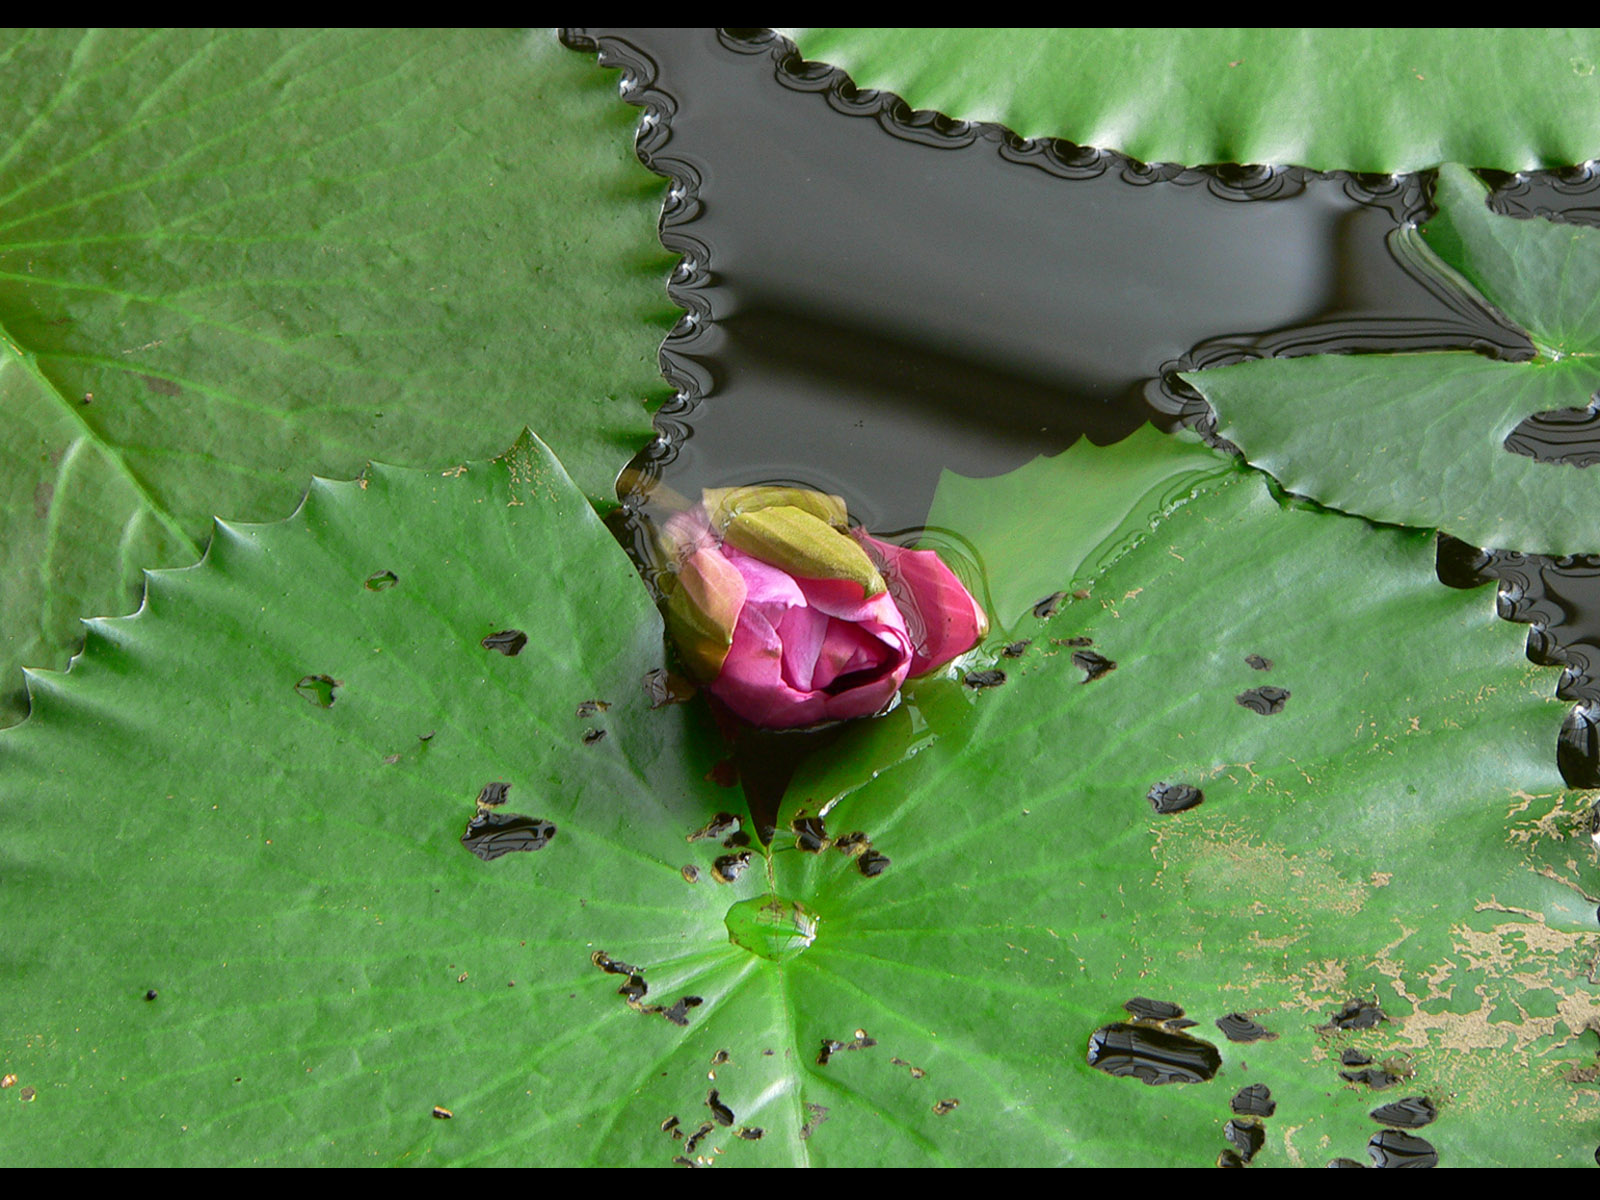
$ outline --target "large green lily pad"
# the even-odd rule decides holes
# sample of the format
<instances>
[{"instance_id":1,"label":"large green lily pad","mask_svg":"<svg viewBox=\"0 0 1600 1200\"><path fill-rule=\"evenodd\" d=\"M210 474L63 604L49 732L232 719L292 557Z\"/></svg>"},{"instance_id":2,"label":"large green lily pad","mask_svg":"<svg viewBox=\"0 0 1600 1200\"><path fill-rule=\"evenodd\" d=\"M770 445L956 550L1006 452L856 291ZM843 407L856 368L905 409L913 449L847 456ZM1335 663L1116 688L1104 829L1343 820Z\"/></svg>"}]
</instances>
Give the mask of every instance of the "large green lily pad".
<instances>
[{"instance_id":1,"label":"large green lily pad","mask_svg":"<svg viewBox=\"0 0 1600 1200\"><path fill-rule=\"evenodd\" d=\"M1026 137L1064 137L1078 143L1117 149L1144 161L1274 163L1375 172L1410 171L1453 160L1512 170L1585 162L1600 151L1600 38L1593 30L1327 29L829 29L786 30L806 57L842 66L859 87L893 90L915 108L930 108L961 119L999 121Z\"/></svg>"},{"instance_id":2,"label":"large green lily pad","mask_svg":"<svg viewBox=\"0 0 1600 1200\"><path fill-rule=\"evenodd\" d=\"M590 497L609 498L616 470L652 436L646 403L664 396L654 350L676 314L662 290L668 259L654 237L662 186L631 154L632 110L616 102L613 76L561 48L551 32L174 31L17 32L0 39L6 142L0 157L0 458L0 723L20 716L21 665L64 667L83 615L127 612L137 603L140 568L190 563L204 545L212 512L265 520L287 512L311 471L350 476L369 458L438 467L499 452L525 422L537 422Z\"/></svg>"},{"instance_id":3,"label":"large green lily pad","mask_svg":"<svg viewBox=\"0 0 1600 1200\"><path fill-rule=\"evenodd\" d=\"M1433 583L1429 537L1278 506L1254 474L1211 481L1046 623L998 689L927 680L895 714L857 727L795 786L784 822L831 801L828 834L863 830L889 864L873 878L837 848L807 855L786 829L732 881L724 832L690 842L735 797L708 778L717 751L695 706L654 708L640 681L661 662L660 624L625 558L548 452L530 438L499 460L438 473L374 467L361 483L317 483L293 520L274 526L219 525L203 565L153 574L139 615L95 622L69 675L33 674L34 715L0 737L0 922L9 932L0 981L7 998L0 1156L10 1163L455 1163L982 1164L1212 1162L1234 1090L1261 1080L1279 1097L1260 1162L1360 1155L1376 1096L1338 1080L1337 1051L1358 1045L1401 1070L1444 1111L1427 1133L1450 1163L1576 1160L1600 1115L1590 1092L1564 1078L1593 1056L1580 1031L1599 1017L1591 865L1577 797L1560 792L1550 765L1548 684L1483 597ZM1215 1081L1153 1088L1087 1066L1089 1036L1135 994L1184 1003L1225 1053ZM555 824L543 848L480 862L459 841L487 784L508 783L505 810ZM1330 1011L1362 994L1380 999L1391 1020L1373 1030L1318 1034ZM1204 787L1199 808L1158 817L1144 795L1159 780ZM1235 1048L1210 1023L1233 1010L1251 1013L1279 1039ZM1263 717L1234 698L1265 683L1292 690L1282 712ZM1088 684L1072 656L1084 636L1117 666ZM649 991L627 1003L630 967Z\"/></svg>"},{"instance_id":4,"label":"large green lily pad","mask_svg":"<svg viewBox=\"0 0 1600 1200\"><path fill-rule=\"evenodd\" d=\"M1219 412L1219 431L1289 489L1330 506L1382 521L1442 529L1472 544L1556 555L1600 550L1600 475L1574 465L1544 462L1505 449L1504 441L1523 419L1539 412L1590 407L1600 388L1600 229L1496 216L1483 204L1488 191L1469 171L1450 165L1440 171L1436 192L1438 212L1422 232L1442 260L1438 269L1455 269L1532 338L1537 354L1527 362L1496 361L1470 352L1268 359L1183 375Z\"/></svg>"}]
</instances>

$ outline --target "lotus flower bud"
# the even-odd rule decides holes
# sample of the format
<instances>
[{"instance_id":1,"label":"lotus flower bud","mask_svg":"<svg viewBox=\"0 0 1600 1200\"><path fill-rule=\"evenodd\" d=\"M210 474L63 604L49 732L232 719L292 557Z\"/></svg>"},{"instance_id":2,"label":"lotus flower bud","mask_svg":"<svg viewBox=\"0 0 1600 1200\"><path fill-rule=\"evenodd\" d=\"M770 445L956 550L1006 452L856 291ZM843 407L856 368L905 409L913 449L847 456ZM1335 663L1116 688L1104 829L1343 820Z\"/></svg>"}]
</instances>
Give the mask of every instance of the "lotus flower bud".
<instances>
[{"instance_id":1,"label":"lotus flower bud","mask_svg":"<svg viewBox=\"0 0 1600 1200\"><path fill-rule=\"evenodd\" d=\"M793 728L878 713L890 704L904 680L936 669L973 646L987 631L987 619L978 604L934 552L906 550L851 528L842 498L793 487L706 489L701 504L668 520L661 536L670 569L663 583L668 628L687 666L732 713L762 728Z\"/></svg>"}]
</instances>

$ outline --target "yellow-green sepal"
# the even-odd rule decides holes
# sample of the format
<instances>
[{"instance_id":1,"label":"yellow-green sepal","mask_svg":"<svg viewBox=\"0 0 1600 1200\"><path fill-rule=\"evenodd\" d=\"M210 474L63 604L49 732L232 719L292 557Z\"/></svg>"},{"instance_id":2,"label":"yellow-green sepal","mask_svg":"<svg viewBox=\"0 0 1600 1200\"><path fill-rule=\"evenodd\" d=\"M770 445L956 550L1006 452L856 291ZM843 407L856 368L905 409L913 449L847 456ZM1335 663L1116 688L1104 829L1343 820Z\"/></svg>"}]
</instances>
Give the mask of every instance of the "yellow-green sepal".
<instances>
[{"instance_id":1,"label":"yellow-green sepal","mask_svg":"<svg viewBox=\"0 0 1600 1200\"><path fill-rule=\"evenodd\" d=\"M808 513L840 531L848 529L848 513L843 497L806 489L772 485L750 485L741 487L702 489L702 504L712 528L721 534L736 516L777 507L792 507Z\"/></svg>"},{"instance_id":2,"label":"yellow-green sepal","mask_svg":"<svg viewBox=\"0 0 1600 1200\"><path fill-rule=\"evenodd\" d=\"M738 617L748 590L736 568L718 551L709 548L690 555L677 574L665 576L662 581L668 629L686 667L704 682L716 679L730 650Z\"/></svg>"},{"instance_id":3,"label":"yellow-green sepal","mask_svg":"<svg viewBox=\"0 0 1600 1200\"><path fill-rule=\"evenodd\" d=\"M729 520L723 534L729 544L793 576L811 579L838 579L854 581L862 587L866 598L886 591L884 579L860 545L820 516L795 506L781 505L738 513Z\"/></svg>"}]
</instances>

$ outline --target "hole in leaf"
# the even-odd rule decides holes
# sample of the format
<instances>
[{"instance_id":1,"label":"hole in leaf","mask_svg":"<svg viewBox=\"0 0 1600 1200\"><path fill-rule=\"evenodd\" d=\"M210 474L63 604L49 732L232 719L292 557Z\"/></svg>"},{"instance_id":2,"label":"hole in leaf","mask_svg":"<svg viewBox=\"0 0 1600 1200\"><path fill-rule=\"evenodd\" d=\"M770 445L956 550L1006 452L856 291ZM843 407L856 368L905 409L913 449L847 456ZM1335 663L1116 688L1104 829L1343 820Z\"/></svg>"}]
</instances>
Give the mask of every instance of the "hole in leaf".
<instances>
[{"instance_id":1,"label":"hole in leaf","mask_svg":"<svg viewBox=\"0 0 1600 1200\"><path fill-rule=\"evenodd\" d=\"M1124 1003L1123 1008L1136 1019L1141 1020L1164 1022L1183 1017L1186 1011L1175 1003L1142 997L1134 997Z\"/></svg>"},{"instance_id":2,"label":"hole in leaf","mask_svg":"<svg viewBox=\"0 0 1600 1200\"><path fill-rule=\"evenodd\" d=\"M1215 1023L1229 1041L1237 1043L1247 1043L1263 1040L1275 1040L1278 1036L1244 1015L1237 1013L1231 1013L1217 1019Z\"/></svg>"},{"instance_id":3,"label":"hole in leaf","mask_svg":"<svg viewBox=\"0 0 1600 1200\"><path fill-rule=\"evenodd\" d=\"M692 1154L702 1139L714 1130L713 1122L703 1122L688 1139L685 1145L685 1150Z\"/></svg>"},{"instance_id":4,"label":"hole in leaf","mask_svg":"<svg viewBox=\"0 0 1600 1200\"><path fill-rule=\"evenodd\" d=\"M1344 1003L1338 1011L1331 1015L1327 1028L1343 1030L1351 1030L1372 1028L1387 1019L1381 1008L1376 1001L1353 999Z\"/></svg>"},{"instance_id":5,"label":"hole in leaf","mask_svg":"<svg viewBox=\"0 0 1600 1200\"><path fill-rule=\"evenodd\" d=\"M463 845L485 862L513 852L530 852L542 849L555 835L556 827L549 821L520 814L492 811L506 803L510 787L508 782L496 781L484 786L476 800L476 814L470 821L461 839Z\"/></svg>"},{"instance_id":6,"label":"hole in leaf","mask_svg":"<svg viewBox=\"0 0 1600 1200\"><path fill-rule=\"evenodd\" d=\"M1248 666L1255 670L1262 671L1271 671L1273 664L1273 660L1264 657L1258 654L1253 653L1246 656L1245 661Z\"/></svg>"},{"instance_id":7,"label":"hole in leaf","mask_svg":"<svg viewBox=\"0 0 1600 1200\"><path fill-rule=\"evenodd\" d=\"M556 825L546 820L515 813L481 811L470 820L461 840L464 847L486 862L514 852L533 852L543 849L557 833Z\"/></svg>"},{"instance_id":8,"label":"hole in leaf","mask_svg":"<svg viewBox=\"0 0 1600 1200\"><path fill-rule=\"evenodd\" d=\"M1239 1115L1265 1118L1274 1115L1276 1105L1271 1096L1270 1090L1265 1084L1255 1083L1242 1088L1230 1101L1231 1111Z\"/></svg>"},{"instance_id":9,"label":"hole in leaf","mask_svg":"<svg viewBox=\"0 0 1600 1200\"><path fill-rule=\"evenodd\" d=\"M1058 591L1036 603L1032 610L1035 617L1042 620L1051 618L1058 612L1067 595L1066 591Z\"/></svg>"},{"instance_id":10,"label":"hole in leaf","mask_svg":"<svg viewBox=\"0 0 1600 1200\"><path fill-rule=\"evenodd\" d=\"M688 1024L687 1010L700 1006L704 1001L698 996L684 996L670 1006L644 1005L642 1001L648 990L640 969L621 960L614 959L601 949L591 953L591 962L606 974L621 974L628 977L618 991L630 1008L645 1015L660 1015L670 1022L681 1027Z\"/></svg>"},{"instance_id":11,"label":"hole in leaf","mask_svg":"<svg viewBox=\"0 0 1600 1200\"><path fill-rule=\"evenodd\" d=\"M1076 650L1071 657L1074 665L1085 672L1085 677L1082 682L1087 683L1097 680L1116 669L1117 663L1092 650Z\"/></svg>"},{"instance_id":12,"label":"hole in leaf","mask_svg":"<svg viewBox=\"0 0 1600 1200\"><path fill-rule=\"evenodd\" d=\"M1379 1123L1404 1129L1414 1129L1423 1127L1433 1122L1437 1116L1437 1106L1427 1097L1413 1096L1379 1106L1371 1111L1370 1116Z\"/></svg>"},{"instance_id":13,"label":"hole in leaf","mask_svg":"<svg viewBox=\"0 0 1600 1200\"><path fill-rule=\"evenodd\" d=\"M1260 715L1273 715L1282 712L1291 693L1288 689L1272 686L1266 686L1245 691L1235 697L1237 703Z\"/></svg>"},{"instance_id":14,"label":"hole in leaf","mask_svg":"<svg viewBox=\"0 0 1600 1200\"><path fill-rule=\"evenodd\" d=\"M576 716L581 719L587 719L610 708L609 702L596 699L581 701L576 708Z\"/></svg>"},{"instance_id":15,"label":"hole in leaf","mask_svg":"<svg viewBox=\"0 0 1600 1200\"><path fill-rule=\"evenodd\" d=\"M671 1023L680 1027L685 1027L689 1024L687 1014L690 1009L700 1006L704 1001L701 997L690 995L682 997L668 1007L648 1007L640 1010L649 1013L657 1012Z\"/></svg>"},{"instance_id":16,"label":"hole in leaf","mask_svg":"<svg viewBox=\"0 0 1600 1200\"><path fill-rule=\"evenodd\" d=\"M711 1089L708 1093L705 1103L710 1108L713 1119L716 1123L725 1127L731 1126L734 1122L735 1116L732 1110L720 1100L718 1089Z\"/></svg>"},{"instance_id":17,"label":"hole in leaf","mask_svg":"<svg viewBox=\"0 0 1600 1200\"><path fill-rule=\"evenodd\" d=\"M955 1098L946 1098L938 1101L932 1106L932 1110L935 1114L940 1116L947 1115L959 1107L960 1103L959 1099Z\"/></svg>"},{"instance_id":18,"label":"hole in leaf","mask_svg":"<svg viewBox=\"0 0 1600 1200\"><path fill-rule=\"evenodd\" d=\"M858 857L865 853L870 847L870 840L865 832L857 830L843 835L834 841L834 849L853 857Z\"/></svg>"},{"instance_id":19,"label":"hole in leaf","mask_svg":"<svg viewBox=\"0 0 1600 1200\"><path fill-rule=\"evenodd\" d=\"M1090 1065L1113 1076L1133 1076L1148 1085L1203 1082L1212 1079L1221 1067L1221 1054L1213 1044L1189 1035L1155 1026L1118 1022L1098 1028L1090 1038L1087 1059Z\"/></svg>"},{"instance_id":20,"label":"hole in leaf","mask_svg":"<svg viewBox=\"0 0 1600 1200\"><path fill-rule=\"evenodd\" d=\"M795 833L797 848L808 853L819 853L831 844L825 829L824 823L820 817L800 816L791 822L791 831Z\"/></svg>"},{"instance_id":21,"label":"hole in leaf","mask_svg":"<svg viewBox=\"0 0 1600 1200\"><path fill-rule=\"evenodd\" d=\"M316 706L325 709L332 706L336 698L336 690L342 683L327 675L307 675L298 681L294 689L301 697Z\"/></svg>"},{"instance_id":22,"label":"hole in leaf","mask_svg":"<svg viewBox=\"0 0 1600 1200\"><path fill-rule=\"evenodd\" d=\"M1020 658L1031 644L1031 638L1009 643L1002 651L1004 657L1013 659Z\"/></svg>"},{"instance_id":23,"label":"hole in leaf","mask_svg":"<svg viewBox=\"0 0 1600 1200\"><path fill-rule=\"evenodd\" d=\"M703 827L686 836L686 840L691 843L703 840L715 839L719 840L739 830L741 822L738 816L724 812L719 812Z\"/></svg>"},{"instance_id":24,"label":"hole in leaf","mask_svg":"<svg viewBox=\"0 0 1600 1200\"><path fill-rule=\"evenodd\" d=\"M875 849L867 848L857 859L857 865L862 875L871 878L881 875L893 861L888 857Z\"/></svg>"},{"instance_id":25,"label":"hole in leaf","mask_svg":"<svg viewBox=\"0 0 1600 1200\"><path fill-rule=\"evenodd\" d=\"M1147 797L1156 813L1166 815L1189 810L1203 802L1204 795L1202 790L1188 784L1171 784L1159 781L1148 790Z\"/></svg>"},{"instance_id":26,"label":"hole in leaf","mask_svg":"<svg viewBox=\"0 0 1600 1200\"><path fill-rule=\"evenodd\" d=\"M826 1066L834 1055L841 1052L860 1050L873 1047L878 1044L877 1040L867 1035L865 1030L857 1030L852 1040L847 1042L826 1038L822 1039L817 1064L821 1066Z\"/></svg>"},{"instance_id":27,"label":"hole in leaf","mask_svg":"<svg viewBox=\"0 0 1600 1200\"><path fill-rule=\"evenodd\" d=\"M1223 1131L1225 1139L1234 1147L1243 1163L1248 1163L1262 1147L1265 1141L1265 1132L1261 1125L1253 1121L1243 1121L1231 1118L1226 1124Z\"/></svg>"},{"instance_id":28,"label":"hole in leaf","mask_svg":"<svg viewBox=\"0 0 1600 1200\"><path fill-rule=\"evenodd\" d=\"M1007 678L1006 673L998 668L978 671L968 672L963 681L966 686L974 690L980 690L999 686L1004 684Z\"/></svg>"},{"instance_id":29,"label":"hole in leaf","mask_svg":"<svg viewBox=\"0 0 1600 1200\"><path fill-rule=\"evenodd\" d=\"M730 884L737 880L749 866L752 856L750 851L742 851L718 857L714 860L711 870L711 875L716 882L723 884Z\"/></svg>"},{"instance_id":30,"label":"hole in leaf","mask_svg":"<svg viewBox=\"0 0 1600 1200\"><path fill-rule=\"evenodd\" d=\"M1386 1129L1374 1135L1368 1143L1368 1152L1376 1168L1430 1168L1438 1165L1438 1154L1432 1144L1417 1136L1400 1130Z\"/></svg>"},{"instance_id":31,"label":"hole in leaf","mask_svg":"<svg viewBox=\"0 0 1600 1200\"><path fill-rule=\"evenodd\" d=\"M513 629L493 633L483 638L481 644L484 649L496 651L508 657L513 657L519 654L526 645L528 640L527 635L522 631Z\"/></svg>"},{"instance_id":32,"label":"hole in leaf","mask_svg":"<svg viewBox=\"0 0 1600 1200\"><path fill-rule=\"evenodd\" d=\"M391 570L379 570L368 576L364 583L365 589L376 592L386 590L398 583L398 576Z\"/></svg>"}]
</instances>

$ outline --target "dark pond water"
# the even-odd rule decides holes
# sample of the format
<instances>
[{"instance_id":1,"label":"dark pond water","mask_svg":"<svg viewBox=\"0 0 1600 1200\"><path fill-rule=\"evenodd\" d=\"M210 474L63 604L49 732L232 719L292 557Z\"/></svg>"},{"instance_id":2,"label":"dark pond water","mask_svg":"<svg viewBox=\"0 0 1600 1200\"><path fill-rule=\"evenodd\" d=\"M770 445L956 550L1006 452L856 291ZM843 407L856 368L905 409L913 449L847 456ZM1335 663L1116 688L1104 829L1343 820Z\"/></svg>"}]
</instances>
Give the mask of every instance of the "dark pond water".
<instances>
[{"instance_id":1,"label":"dark pond water","mask_svg":"<svg viewBox=\"0 0 1600 1200\"><path fill-rule=\"evenodd\" d=\"M686 314L660 350L663 371L680 395L657 416L658 438L623 480L626 507L646 510L658 488L693 497L704 487L787 480L840 493L864 525L889 534L923 524L941 468L990 477L1086 438L1108 445L1144 424L1213 428L1206 404L1174 378L1177 371L1265 355L1462 348L1513 360L1532 352L1525 337L1424 267L1400 230L1428 213L1429 175L1367 177L1283 167L1145 165L1118 155L911 110L894 95L855 89L842 71L801 60L788 41L760 31L565 30L566 43L619 70L622 96L643 109L636 147L643 162L673 182L661 221L662 242L683 257L668 289ZM1458 587L1500 582L1502 615L1531 622L1530 658L1565 665L1559 693L1578 704L1563 733L1560 760L1570 782L1600 784L1600 557L1557 559L1477 551L1457 544L1441 545L1441 577ZM1600 224L1600 173L1593 165L1564 172L1489 177L1500 212ZM1524 421L1507 446L1544 460L1600 462L1600 422L1589 410Z\"/></svg>"}]
</instances>

